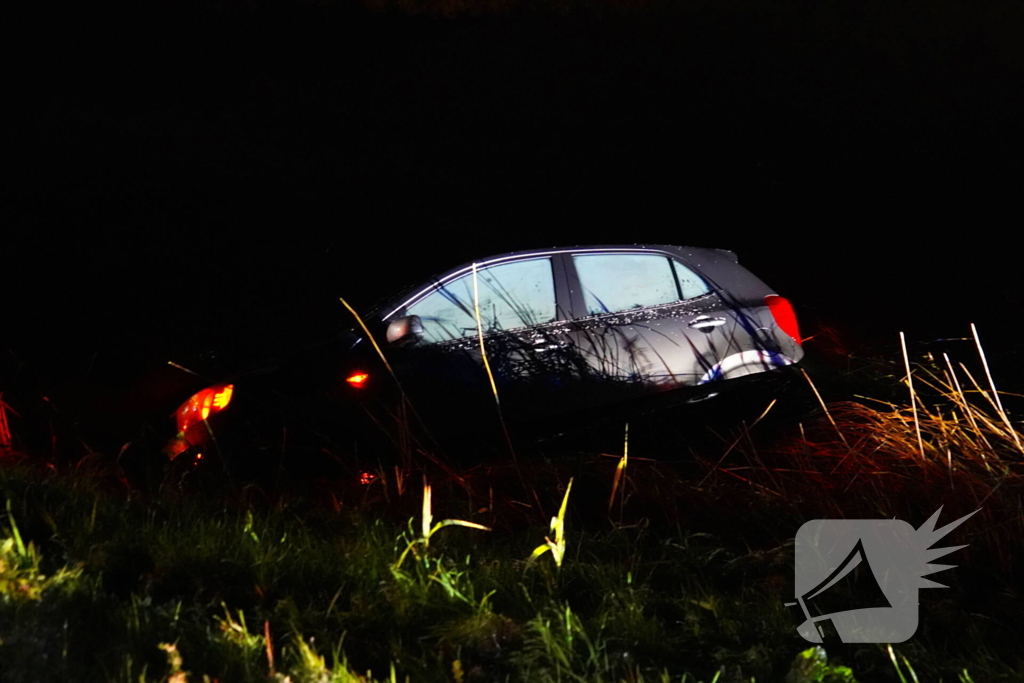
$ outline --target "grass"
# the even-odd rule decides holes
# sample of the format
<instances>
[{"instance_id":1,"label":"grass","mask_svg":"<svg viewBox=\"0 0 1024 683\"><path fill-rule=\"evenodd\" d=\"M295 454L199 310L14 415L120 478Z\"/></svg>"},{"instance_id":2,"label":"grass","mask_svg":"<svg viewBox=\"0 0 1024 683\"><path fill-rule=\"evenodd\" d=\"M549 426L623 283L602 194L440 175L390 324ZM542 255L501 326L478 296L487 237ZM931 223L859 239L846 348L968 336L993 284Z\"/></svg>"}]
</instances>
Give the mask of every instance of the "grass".
<instances>
[{"instance_id":1,"label":"grass","mask_svg":"<svg viewBox=\"0 0 1024 683\"><path fill-rule=\"evenodd\" d=\"M507 459L463 470L457 478L428 459L396 476L383 471L367 480L321 482L273 492L247 488L149 493L124 486L113 461L94 455L72 466L48 468L8 459L0 470L0 492L6 511L0 523L0 652L4 680L231 681L791 681L1015 681L1024 674L1015 636L1024 625L1020 593L1021 477L1024 462L1008 393L999 401L983 374L939 356L912 363L913 391L902 363L880 365L893 390L877 399L835 400L836 384L814 369L785 391L738 414L730 426L693 445L692 458L654 459L642 436L677 420L630 420L629 441L617 426L619 453L553 451L543 446L518 468ZM803 521L819 517L899 517L918 527L941 504L946 521L980 507L982 512L958 530L958 569L936 577L950 589L923 591L919 633L904 644L808 648L782 603L792 598L792 536Z\"/></svg>"}]
</instances>

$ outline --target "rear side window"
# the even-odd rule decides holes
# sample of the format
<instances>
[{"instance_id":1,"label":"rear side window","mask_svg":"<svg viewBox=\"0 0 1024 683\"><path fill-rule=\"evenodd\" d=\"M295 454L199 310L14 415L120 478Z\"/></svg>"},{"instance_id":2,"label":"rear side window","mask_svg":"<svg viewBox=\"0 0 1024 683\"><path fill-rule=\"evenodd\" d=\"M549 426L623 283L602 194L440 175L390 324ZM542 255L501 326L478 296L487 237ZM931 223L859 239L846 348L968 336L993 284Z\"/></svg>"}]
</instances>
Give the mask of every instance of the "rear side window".
<instances>
[{"instance_id":1,"label":"rear side window","mask_svg":"<svg viewBox=\"0 0 1024 683\"><path fill-rule=\"evenodd\" d=\"M553 321L556 316L556 301L551 261L548 257L499 265L479 270L477 274L481 323L485 333L514 329ZM477 323L474 311L474 290L473 277L471 273L433 291L407 309L409 315L417 315L422 319L425 341L438 342L477 334Z\"/></svg>"},{"instance_id":2,"label":"rear side window","mask_svg":"<svg viewBox=\"0 0 1024 683\"><path fill-rule=\"evenodd\" d=\"M680 289L680 298L684 300L704 295L709 293L710 289L706 282L698 275L693 271L675 259L671 259L671 263L677 279Z\"/></svg>"},{"instance_id":3,"label":"rear side window","mask_svg":"<svg viewBox=\"0 0 1024 683\"><path fill-rule=\"evenodd\" d=\"M691 270L680 263L663 255L653 254L589 254L573 256L573 260L582 287L587 313L591 315L622 311L668 303L691 298L707 293L709 289L702 279Z\"/></svg>"}]
</instances>

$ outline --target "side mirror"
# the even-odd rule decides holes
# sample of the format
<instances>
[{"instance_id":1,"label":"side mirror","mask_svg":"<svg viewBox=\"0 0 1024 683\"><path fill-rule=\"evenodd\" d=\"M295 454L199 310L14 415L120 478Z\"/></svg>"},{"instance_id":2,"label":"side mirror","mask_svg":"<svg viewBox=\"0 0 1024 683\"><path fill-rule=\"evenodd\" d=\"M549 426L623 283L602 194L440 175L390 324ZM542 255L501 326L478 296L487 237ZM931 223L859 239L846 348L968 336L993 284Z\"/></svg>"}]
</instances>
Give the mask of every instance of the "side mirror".
<instances>
[{"instance_id":1,"label":"side mirror","mask_svg":"<svg viewBox=\"0 0 1024 683\"><path fill-rule=\"evenodd\" d=\"M414 315L394 319L388 326L386 333L386 339L388 343L393 345L400 344L406 344L419 342L423 338L424 334L421 317Z\"/></svg>"}]
</instances>

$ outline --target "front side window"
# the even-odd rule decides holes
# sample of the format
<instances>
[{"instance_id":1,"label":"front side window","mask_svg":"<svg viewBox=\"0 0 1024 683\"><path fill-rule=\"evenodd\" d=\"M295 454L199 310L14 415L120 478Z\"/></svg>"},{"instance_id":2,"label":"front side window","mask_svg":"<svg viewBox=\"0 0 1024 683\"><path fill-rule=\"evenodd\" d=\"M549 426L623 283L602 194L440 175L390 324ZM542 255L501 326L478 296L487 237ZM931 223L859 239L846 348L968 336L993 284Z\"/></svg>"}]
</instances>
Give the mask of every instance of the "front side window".
<instances>
[{"instance_id":1,"label":"front side window","mask_svg":"<svg viewBox=\"0 0 1024 683\"><path fill-rule=\"evenodd\" d=\"M479 270L477 274L480 317L484 333L521 328L553 321L556 316L556 303L551 261L548 257L514 262ZM477 324L474 308L474 281L471 273L443 285L407 308L408 315L417 315L422 319L425 341L438 342L477 334Z\"/></svg>"},{"instance_id":2,"label":"front side window","mask_svg":"<svg viewBox=\"0 0 1024 683\"><path fill-rule=\"evenodd\" d=\"M589 254L573 256L573 260L582 288L587 314L592 315L623 311L668 303L701 295L709 291L703 280L689 269L663 255L655 254Z\"/></svg>"}]
</instances>

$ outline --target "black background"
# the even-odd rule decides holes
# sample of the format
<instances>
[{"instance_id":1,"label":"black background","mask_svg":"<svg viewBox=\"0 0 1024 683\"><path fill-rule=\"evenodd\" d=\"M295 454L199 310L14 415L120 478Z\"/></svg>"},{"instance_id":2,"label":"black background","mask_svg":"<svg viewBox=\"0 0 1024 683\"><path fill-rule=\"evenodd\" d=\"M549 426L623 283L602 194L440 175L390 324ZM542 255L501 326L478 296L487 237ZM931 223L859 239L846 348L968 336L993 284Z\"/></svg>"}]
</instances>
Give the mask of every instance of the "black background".
<instances>
[{"instance_id":1,"label":"black background","mask_svg":"<svg viewBox=\"0 0 1024 683\"><path fill-rule=\"evenodd\" d=\"M568 244L665 243L726 248L796 305L807 333L833 326L850 349L895 344L902 329L915 341L964 336L976 321L998 373L1011 373L1021 360L1019 257L1024 140L1021 127L1024 27L1010 2L676 2L306 3L280 0L272 3L150 3L35 7L25 21L11 85L14 199L0 248L3 345L22 378L28 370L47 391L74 383L108 395L104 410L120 410L122 389L171 359L186 363L215 348L243 363L322 336L349 321L339 295L362 309L404 285L475 257L516 249Z\"/></svg>"}]
</instances>

